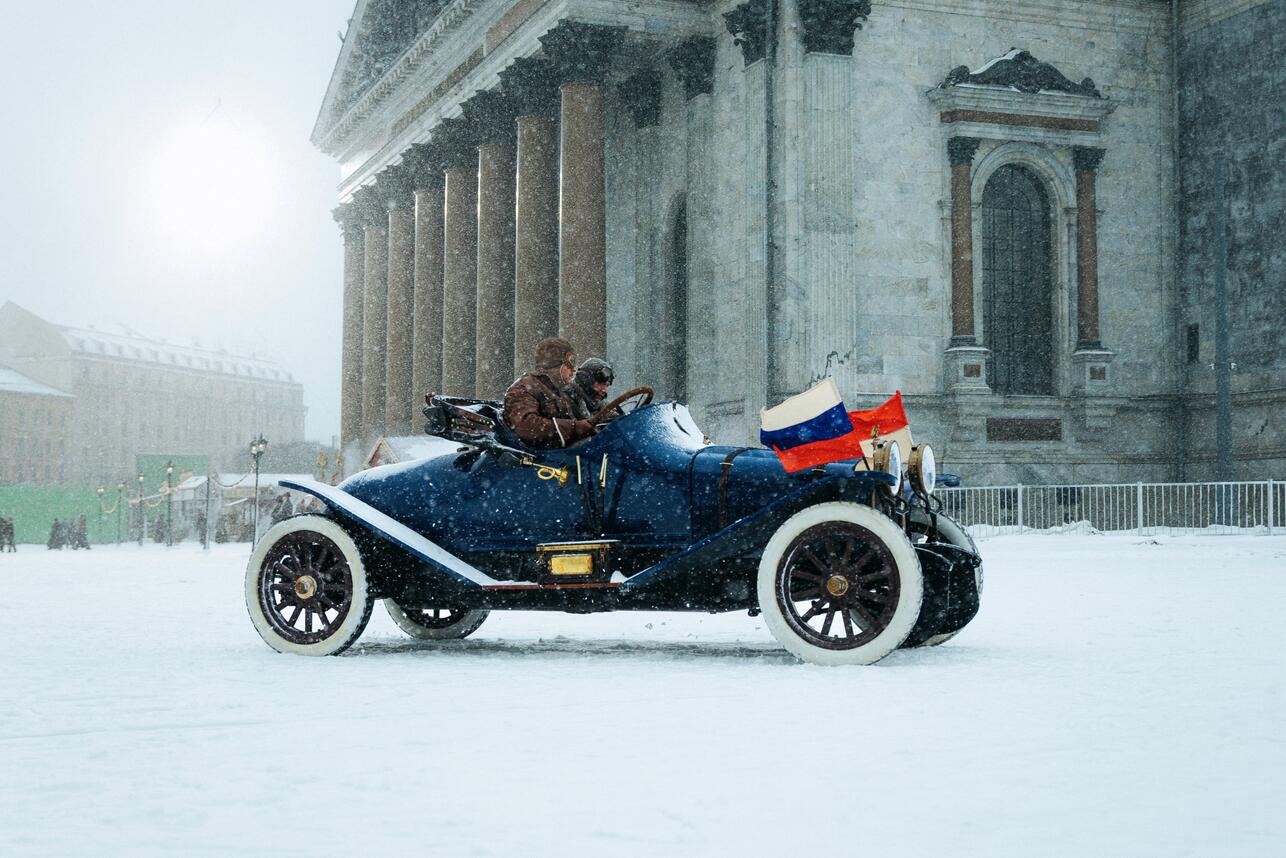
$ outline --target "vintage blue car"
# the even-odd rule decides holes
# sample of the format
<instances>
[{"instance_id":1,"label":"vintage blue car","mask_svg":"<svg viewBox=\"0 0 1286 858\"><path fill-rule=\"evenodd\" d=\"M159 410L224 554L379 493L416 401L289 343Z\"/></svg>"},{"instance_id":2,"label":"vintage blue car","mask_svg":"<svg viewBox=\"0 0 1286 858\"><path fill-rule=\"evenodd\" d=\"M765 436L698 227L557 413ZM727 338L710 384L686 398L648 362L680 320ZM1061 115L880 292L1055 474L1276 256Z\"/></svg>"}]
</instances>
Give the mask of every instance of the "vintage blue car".
<instances>
[{"instance_id":1,"label":"vintage blue car","mask_svg":"<svg viewBox=\"0 0 1286 858\"><path fill-rule=\"evenodd\" d=\"M259 541L248 564L245 595L252 622L266 642L278 651L314 655L340 654L360 636L378 598L404 632L419 639L460 639L475 631L493 609L550 610L583 613L617 610L746 611L762 615L781 645L802 660L824 664L869 664L900 647L939 644L959 631L976 615L983 582L977 548L961 526L936 510L933 453L924 445L910 451L906 492L901 452L895 442L878 443L873 462L849 461L788 475L772 450L711 445L681 403L652 401L652 391L639 387L615 400L632 407L579 445L559 450L531 451L504 425L497 402L430 397L426 431L460 445L439 456L361 471L338 486L284 479L280 485L312 494L324 504L324 513L295 516L273 526Z\"/></svg>"}]
</instances>

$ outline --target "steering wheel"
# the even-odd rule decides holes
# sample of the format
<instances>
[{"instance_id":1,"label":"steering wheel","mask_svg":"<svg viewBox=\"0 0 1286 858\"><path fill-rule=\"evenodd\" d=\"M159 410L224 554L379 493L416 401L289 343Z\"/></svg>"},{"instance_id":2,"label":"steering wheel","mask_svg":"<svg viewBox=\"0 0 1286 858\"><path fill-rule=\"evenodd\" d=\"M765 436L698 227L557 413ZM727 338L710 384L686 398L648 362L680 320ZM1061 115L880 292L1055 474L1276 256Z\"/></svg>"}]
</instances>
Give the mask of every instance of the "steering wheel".
<instances>
[{"instance_id":1,"label":"steering wheel","mask_svg":"<svg viewBox=\"0 0 1286 858\"><path fill-rule=\"evenodd\" d=\"M631 411L631 413L651 403L654 395L653 388L641 386L626 391L607 403L597 412L588 419L590 423L596 425L602 421L606 416L626 402L639 396L640 400Z\"/></svg>"}]
</instances>

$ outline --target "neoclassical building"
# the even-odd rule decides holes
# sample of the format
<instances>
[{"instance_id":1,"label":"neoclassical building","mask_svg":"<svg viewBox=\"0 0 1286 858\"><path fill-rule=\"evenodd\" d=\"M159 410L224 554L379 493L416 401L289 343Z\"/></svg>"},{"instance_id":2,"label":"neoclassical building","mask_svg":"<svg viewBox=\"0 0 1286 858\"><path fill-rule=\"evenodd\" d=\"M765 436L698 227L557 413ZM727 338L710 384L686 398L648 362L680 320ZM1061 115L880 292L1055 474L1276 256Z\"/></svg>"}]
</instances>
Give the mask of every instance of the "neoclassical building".
<instances>
[{"instance_id":1,"label":"neoclassical building","mask_svg":"<svg viewBox=\"0 0 1286 858\"><path fill-rule=\"evenodd\" d=\"M759 411L830 373L853 408L903 390L914 429L972 483L1194 479L1213 473L1217 382L1223 373L1232 399L1233 456L1242 477L1286 465L1286 341L1282 223L1286 183L1283 122L1286 14L1282 0L745 0L358 0L312 139L340 163L338 220L344 233L343 437L347 443L415 432L425 391L498 398L544 335L569 336L582 356L607 355L623 387L645 384L686 402L714 440L735 444L756 438ZM1225 255L1227 276L1217 290L1213 272Z\"/></svg>"},{"instance_id":2,"label":"neoclassical building","mask_svg":"<svg viewBox=\"0 0 1286 858\"><path fill-rule=\"evenodd\" d=\"M214 457L244 447L260 432L276 445L304 440L303 386L286 371L263 358L151 339L130 332L68 327L52 323L9 301L0 306L0 475L0 484L113 485L134 475L138 454L202 454ZM5 387L6 372L25 408L10 415Z\"/></svg>"}]
</instances>

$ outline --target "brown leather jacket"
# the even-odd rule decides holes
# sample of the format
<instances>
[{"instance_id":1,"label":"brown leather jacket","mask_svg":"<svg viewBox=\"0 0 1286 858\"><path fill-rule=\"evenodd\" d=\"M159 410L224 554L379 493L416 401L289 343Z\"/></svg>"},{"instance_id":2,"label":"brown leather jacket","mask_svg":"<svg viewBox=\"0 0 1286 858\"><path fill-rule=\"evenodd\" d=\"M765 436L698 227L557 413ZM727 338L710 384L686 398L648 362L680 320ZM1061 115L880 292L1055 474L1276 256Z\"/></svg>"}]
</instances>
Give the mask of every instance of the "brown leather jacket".
<instances>
[{"instance_id":1,"label":"brown leather jacket","mask_svg":"<svg viewBox=\"0 0 1286 858\"><path fill-rule=\"evenodd\" d=\"M518 378L505 393L503 416L506 423L525 444L535 449L549 449L569 446L591 435L594 431L587 421L575 419L570 401L557 380L546 372L529 372Z\"/></svg>"}]
</instances>

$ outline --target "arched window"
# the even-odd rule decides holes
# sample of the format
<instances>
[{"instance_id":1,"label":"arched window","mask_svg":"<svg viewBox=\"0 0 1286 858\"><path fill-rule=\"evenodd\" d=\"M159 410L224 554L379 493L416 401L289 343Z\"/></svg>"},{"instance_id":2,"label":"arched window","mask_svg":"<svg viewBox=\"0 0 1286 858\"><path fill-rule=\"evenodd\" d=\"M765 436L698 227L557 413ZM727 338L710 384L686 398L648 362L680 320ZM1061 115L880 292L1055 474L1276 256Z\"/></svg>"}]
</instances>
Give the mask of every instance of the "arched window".
<instances>
[{"instance_id":1,"label":"arched window","mask_svg":"<svg viewBox=\"0 0 1286 858\"><path fill-rule=\"evenodd\" d=\"M983 327L986 344L992 353L989 379L993 391L1003 394L1051 395L1055 393L1052 283L1051 222L1049 202L1043 186L1033 173L1020 165L1005 165L996 170L984 188L982 206Z\"/></svg>"},{"instance_id":2,"label":"arched window","mask_svg":"<svg viewBox=\"0 0 1286 858\"><path fill-rule=\"evenodd\" d=\"M664 353L662 359L667 394L680 401L687 401L687 321L688 267L686 197L681 195L674 204L665 248L666 264L665 300L662 308Z\"/></svg>"}]
</instances>

